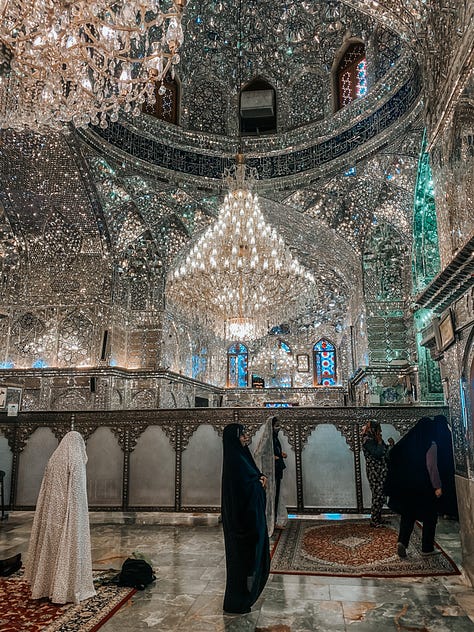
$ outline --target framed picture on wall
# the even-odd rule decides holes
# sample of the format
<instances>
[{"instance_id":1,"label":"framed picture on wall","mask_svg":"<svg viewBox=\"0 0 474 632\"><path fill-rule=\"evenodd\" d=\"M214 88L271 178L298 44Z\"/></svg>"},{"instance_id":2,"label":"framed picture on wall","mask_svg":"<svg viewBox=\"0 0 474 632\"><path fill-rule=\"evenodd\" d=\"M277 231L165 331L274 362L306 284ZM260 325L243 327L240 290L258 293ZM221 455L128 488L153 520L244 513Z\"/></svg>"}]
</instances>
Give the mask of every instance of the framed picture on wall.
<instances>
[{"instance_id":1,"label":"framed picture on wall","mask_svg":"<svg viewBox=\"0 0 474 632\"><path fill-rule=\"evenodd\" d=\"M15 405L18 412L21 407L22 392L22 388L11 387L7 387L6 402L6 406L8 410L10 405Z\"/></svg>"},{"instance_id":2,"label":"framed picture on wall","mask_svg":"<svg viewBox=\"0 0 474 632\"><path fill-rule=\"evenodd\" d=\"M437 339L438 349L441 353L450 346L455 340L454 322L452 310L449 309L441 316L438 323L437 332Z\"/></svg>"},{"instance_id":3,"label":"framed picture on wall","mask_svg":"<svg viewBox=\"0 0 474 632\"><path fill-rule=\"evenodd\" d=\"M3 409L5 409L6 405L6 401L7 389L6 387L0 387L0 410Z\"/></svg>"},{"instance_id":4,"label":"framed picture on wall","mask_svg":"<svg viewBox=\"0 0 474 632\"><path fill-rule=\"evenodd\" d=\"M297 371L300 372L308 372L309 370L309 356L306 354L299 354L296 356L297 360Z\"/></svg>"}]
</instances>

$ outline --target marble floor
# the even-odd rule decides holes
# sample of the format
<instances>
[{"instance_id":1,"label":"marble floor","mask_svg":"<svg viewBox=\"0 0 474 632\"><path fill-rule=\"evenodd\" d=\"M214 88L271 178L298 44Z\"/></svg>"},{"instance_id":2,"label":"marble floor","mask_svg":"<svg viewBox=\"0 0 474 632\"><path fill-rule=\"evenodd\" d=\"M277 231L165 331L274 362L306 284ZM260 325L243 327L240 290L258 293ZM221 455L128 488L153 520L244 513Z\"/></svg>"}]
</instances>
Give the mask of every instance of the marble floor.
<instances>
[{"instance_id":1,"label":"marble floor","mask_svg":"<svg viewBox=\"0 0 474 632\"><path fill-rule=\"evenodd\" d=\"M222 606L225 578L225 561L222 531L216 515L136 513L91 513L92 556L94 568L119 568L126 557L137 550L150 558L157 572L157 582L139 593L101 628L101 632L135 632L144 630L194 632L311 632L318 631L382 632L386 630L418 632L474 631L474 590L463 576L420 578L389 578L385 579L286 575L272 575L262 595L249 615L223 616ZM0 559L21 552L25 557L33 514L29 512L13 512L0 525ZM437 540L457 564L462 565L457 522L441 520L437 530Z\"/></svg>"}]
</instances>

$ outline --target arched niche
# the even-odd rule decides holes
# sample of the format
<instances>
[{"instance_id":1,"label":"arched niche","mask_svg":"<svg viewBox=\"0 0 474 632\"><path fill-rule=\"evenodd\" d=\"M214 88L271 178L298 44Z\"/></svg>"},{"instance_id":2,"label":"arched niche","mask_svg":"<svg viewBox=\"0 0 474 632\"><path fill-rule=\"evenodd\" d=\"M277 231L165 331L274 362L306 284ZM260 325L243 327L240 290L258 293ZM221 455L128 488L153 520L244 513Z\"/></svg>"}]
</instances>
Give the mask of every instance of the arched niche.
<instances>
[{"instance_id":1,"label":"arched niche","mask_svg":"<svg viewBox=\"0 0 474 632\"><path fill-rule=\"evenodd\" d=\"M348 38L335 57L331 71L332 80L334 112L338 111L366 93L367 88L366 69L366 51L364 42L357 38Z\"/></svg>"},{"instance_id":2,"label":"arched niche","mask_svg":"<svg viewBox=\"0 0 474 632\"><path fill-rule=\"evenodd\" d=\"M215 429L208 425L201 425L195 431L182 455L182 505L188 507L213 506L219 506L221 497L222 449L222 441Z\"/></svg>"},{"instance_id":3,"label":"arched niche","mask_svg":"<svg viewBox=\"0 0 474 632\"><path fill-rule=\"evenodd\" d=\"M310 436L302 452L303 484L304 508L337 508L342 507L357 508L356 491L356 486L354 478L354 456L342 434L334 426L327 424L322 424L317 426Z\"/></svg>"},{"instance_id":4,"label":"arched niche","mask_svg":"<svg viewBox=\"0 0 474 632\"><path fill-rule=\"evenodd\" d=\"M133 507L146 506L157 506L174 507L175 489L175 454L174 449L164 431L158 426L149 426L138 439L137 444L130 456L129 504Z\"/></svg>"},{"instance_id":5,"label":"arched niche","mask_svg":"<svg viewBox=\"0 0 474 632\"><path fill-rule=\"evenodd\" d=\"M88 500L90 506L122 506L123 453L116 437L110 428L100 427L88 438L86 447L88 456L87 473Z\"/></svg>"},{"instance_id":6,"label":"arched niche","mask_svg":"<svg viewBox=\"0 0 474 632\"><path fill-rule=\"evenodd\" d=\"M156 83L154 93L155 102L152 104L145 103L142 108L143 113L147 114L161 120L177 125L179 124L181 89L180 83L177 77L173 78L168 74L164 81Z\"/></svg>"},{"instance_id":7,"label":"arched niche","mask_svg":"<svg viewBox=\"0 0 474 632\"><path fill-rule=\"evenodd\" d=\"M276 92L274 88L269 82L262 78L256 78L245 85L242 89L239 96L239 112L240 132L244 135L257 135L275 133L277 132L277 123Z\"/></svg>"},{"instance_id":8,"label":"arched niche","mask_svg":"<svg viewBox=\"0 0 474 632\"><path fill-rule=\"evenodd\" d=\"M16 494L16 506L35 506L46 466L50 457L58 445L58 440L50 429L45 427L41 427L34 431L29 437L25 447L20 455L18 469L18 478Z\"/></svg>"}]
</instances>

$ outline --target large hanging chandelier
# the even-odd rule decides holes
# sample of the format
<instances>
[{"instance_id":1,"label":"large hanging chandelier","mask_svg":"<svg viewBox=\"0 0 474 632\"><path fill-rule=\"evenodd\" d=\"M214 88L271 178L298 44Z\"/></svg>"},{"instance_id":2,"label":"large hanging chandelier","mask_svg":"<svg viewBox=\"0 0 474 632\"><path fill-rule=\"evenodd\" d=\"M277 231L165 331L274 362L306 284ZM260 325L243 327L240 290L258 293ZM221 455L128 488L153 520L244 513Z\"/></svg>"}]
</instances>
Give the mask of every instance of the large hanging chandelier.
<instances>
[{"instance_id":1,"label":"large hanging chandelier","mask_svg":"<svg viewBox=\"0 0 474 632\"><path fill-rule=\"evenodd\" d=\"M249 368L250 372L266 379L273 378L280 378L284 376L291 376L296 369L296 361L291 351L287 351L282 345L280 340L268 347L263 348L250 358L249 363Z\"/></svg>"},{"instance_id":2,"label":"large hanging chandelier","mask_svg":"<svg viewBox=\"0 0 474 632\"><path fill-rule=\"evenodd\" d=\"M188 319L213 330L217 336L231 340L252 340L265 335L272 326L288 320L291 315L303 308L314 282L313 275L301 265L291 253L275 230L265 220L259 206L258 196L252 190L256 176L255 171L246 167L242 154L238 154L236 165L233 169L226 170L225 174L229 189L215 224L208 228L187 254L179 259L168 275L166 293L168 307L185 315Z\"/></svg>"},{"instance_id":3,"label":"large hanging chandelier","mask_svg":"<svg viewBox=\"0 0 474 632\"><path fill-rule=\"evenodd\" d=\"M4 128L41 130L45 128L61 129L70 122L80 128L92 123L106 128L108 119L116 121L120 108L138 115L144 102L153 104L155 100L155 83L163 80L179 61L179 48L183 41L181 18L187 0L0 0L0 127Z\"/></svg>"}]
</instances>

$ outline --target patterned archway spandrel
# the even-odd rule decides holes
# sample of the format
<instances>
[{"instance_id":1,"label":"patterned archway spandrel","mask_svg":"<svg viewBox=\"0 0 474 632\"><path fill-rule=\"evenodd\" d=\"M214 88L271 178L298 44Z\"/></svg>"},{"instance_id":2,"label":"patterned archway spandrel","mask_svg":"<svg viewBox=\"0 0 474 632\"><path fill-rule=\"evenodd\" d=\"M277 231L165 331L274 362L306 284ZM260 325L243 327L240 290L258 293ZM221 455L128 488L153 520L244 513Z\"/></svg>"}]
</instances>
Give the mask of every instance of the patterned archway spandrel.
<instances>
[{"instance_id":1,"label":"patterned archway spandrel","mask_svg":"<svg viewBox=\"0 0 474 632\"><path fill-rule=\"evenodd\" d=\"M129 428L128 437L128 447L131 452L136 448L138 441L141 436L145 431L148 428L149 424L145 422L140 423L135 423Z\"/></svg>"},{"instance_id":2,"label":"patterned archway spandrel","mask_svg":"<svg viewBox=\"0 0 474 632\"><path fill-rule=\"evenodd\" d=\"M52 432L57 439L59 443L70 430L67 426L61 425L59 426L50 426L50 428Z\"/></svg>"},{"instance_id":3,"label":"patterned archway spandrel","mask_svg":"<svg viewBox=\"0 0 474 632\"><path fill-rule=\"evenodd\" d=\"M159 424L159 426L165 434L173 447L177 446L176 445L177 432L177 428L176 424L168 423Z\"/></svg>"},{"instance_id":4,"label":"patterned archway spandrel","mask_svg":"<svg viewBox=\"0 0 474 632\"><path fill-rule=\"evenodd\" d=\"M86 443L90 437L101 425L96 423L95 424L84 422L76 423L74 429L81 434L83 438Z\"/></svg>"},{"instance_id":5,"label":"patterned archway spandrel","mask_svg":"<svg viewBox=\"0 0 474 632\"><path fill-rule=\"evenodd\" d=\"M249 422L248 422L244 424L246 434L251 438L249 439L253 439L261 426L261 423Z\"/></svg>"},{"instance_id":6,"label":"patterned archway spandrel","mask_svg":"<svg viewBox=\"0 0 474 632\"><path fill-rule=\"evenodd\" d=\"M80 433L86 443L90 436L100 428L105 427L109 429L117 439L119 445L122 451L126 449L133 450L136 446L139 437L149 425L145 422L141 423L136 422L130 425L126 424L109 424L81 422L76 423L74 429Z\"/></svg>"},{"instance_id":7,"label":"patterned archway spandrel","mask_svg":"<svg viewBox=\"0 0 474 632\"><path fill-rule=\"evenodd\" d=\"M186 449L188 445L191 438L198 428L199 428L200 424L199 422L187 422L182 424L181 441L181 446L182 450Z\"/></svg>"},{"instance_id":8,"label":"patterned archway spandrel","mask_svg":"<svg viewBox=\"0 0 474 632\"><path fill-rule=\"evenodd\" d=\"M301 446L301 450L303 450L308 441L309 438L316 428L318 424L316 423L303 423L299 425L299 431Z\"/></svg>"},{"instance_id":9,"label":"patterned archway spandrel","mask_svg":"<svg viewBox=\"0 0 474 632\"><path fill-rule=\"evenodd\" d=\"M345 439L347 444L352 451L354 450L354 438L353 433L354 423L347 421L348 422L340 421L341 422L334 421L329 424L335 427ZM325 422L316 423L305 423L299 425L301 448L303 450L310 436L319 425L323 425Z\"/></svg>"},{"instance_id":10,"label":"patterned archway spandrel","mask_svg":"<svg viewBox=\"0 0 474 632\"><path fill-rule=\"evenodd\" d=\"M129 429L121 426L111 426L110 429L118 441L118 443L122 451L128 450L129 444Z\"/></svg>"},{"instance_id":11,"label":"patterned archway spandrel","mask_svg":"<svg viewBox=\"0 0 474 632\"><path fill-rule=\"evenodd\" d=\"M18 452L22 452L26 446L29 438L37 429L41 427L39 424L23 424L18 427L16 435L16 448Z\"/></svg>"},{"instance_id":12,"label":"patterned archway spandrel","mask_svg":"<svg viewBox=\"0 0 474 632\"><path fill-rule=\"evenodd\" d=\"M352 451L354 451L354 423L346 422L337 422L333 424L342 435L345 439L347 444Z\"/></svg>"},{"instance_id":13,"label":"patterned archway spandrel","mask_svg":"<svg viewBox=\"0 0 474 632\"><path fill-rule=\"evenodd\" d=\"M280 425L281 431L286 437L291 448L295 451L296 449L296 438L295 427L293 423L289 422L280 421Z\"/></svg>"},{"instance_id":14,"label":"patterned archway spandrel","mask_svg":"<svg viewBox=\"0 0 474 632\"><path fill-rule=\"evenodd\" d=\"M15 448L15 426L12 424L7 424L3 425L0 425L0 433L5 437L7 441L11 451L13 452Z\"/></svg>"}]
</instances>

